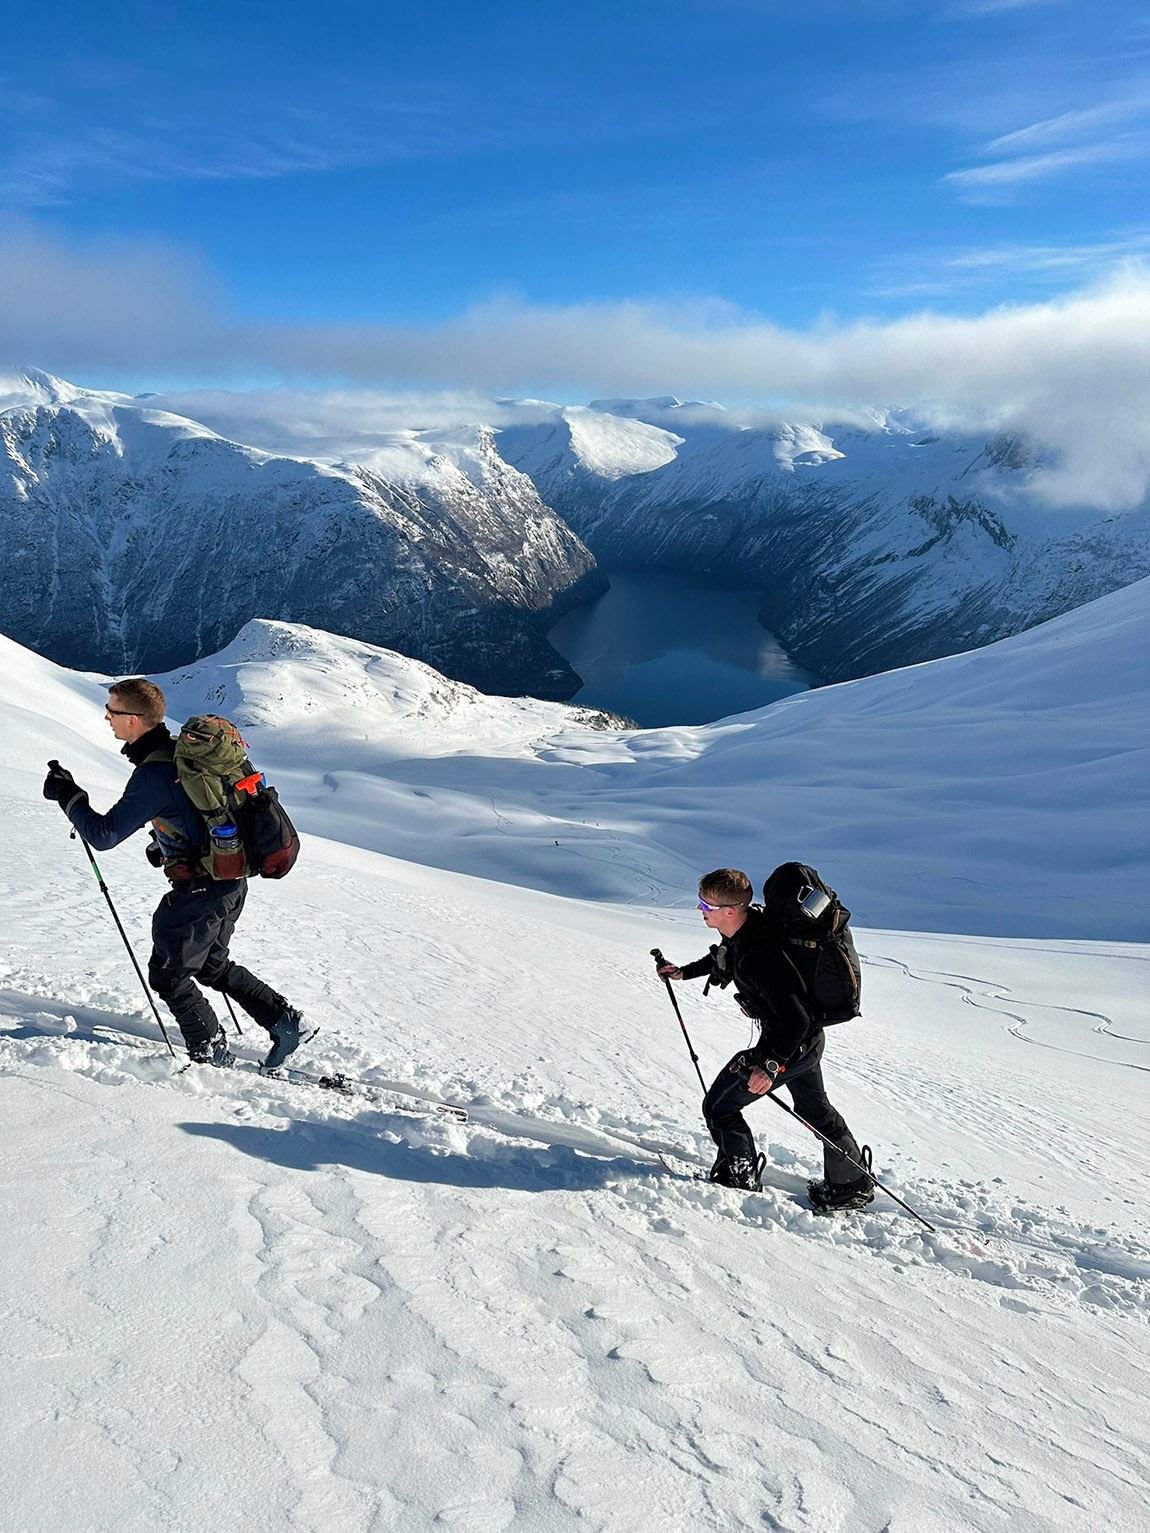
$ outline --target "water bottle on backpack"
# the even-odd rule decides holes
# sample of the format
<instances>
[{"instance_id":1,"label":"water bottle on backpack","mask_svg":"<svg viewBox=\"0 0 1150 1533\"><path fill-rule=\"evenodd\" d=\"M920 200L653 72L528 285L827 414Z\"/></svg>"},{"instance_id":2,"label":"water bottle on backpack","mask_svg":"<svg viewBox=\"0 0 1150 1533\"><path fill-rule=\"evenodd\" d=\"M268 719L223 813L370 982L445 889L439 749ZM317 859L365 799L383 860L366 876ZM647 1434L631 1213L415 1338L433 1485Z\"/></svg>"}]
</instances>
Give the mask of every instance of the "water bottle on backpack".
<instances>
[{"instance_id":1,"label":"water bottle on backpack","mask_svg":"<svg viewBox=\"0 0 1150 1533\"><path fill-rule=\"evenodd\" d=\"M248 870L243 844L236 824L225 822L209 826L209 852L211 877L222 880L243 877Z\"/></svg>"}]
</instances>

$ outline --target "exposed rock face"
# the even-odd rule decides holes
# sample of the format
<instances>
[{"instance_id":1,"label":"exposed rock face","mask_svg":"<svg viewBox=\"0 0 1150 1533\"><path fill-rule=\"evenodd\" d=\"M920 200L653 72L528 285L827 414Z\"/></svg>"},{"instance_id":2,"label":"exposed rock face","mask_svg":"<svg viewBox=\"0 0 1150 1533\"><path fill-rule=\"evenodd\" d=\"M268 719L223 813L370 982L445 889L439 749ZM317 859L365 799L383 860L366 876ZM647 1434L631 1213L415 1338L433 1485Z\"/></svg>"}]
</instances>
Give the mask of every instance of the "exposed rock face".
<instances>
[{"instance_id":1,"label":"exposed rock face","mask_svg":"<svg viewBox=\"0 0 1150 1533\"><path fill-rule=\"evenodd\" d=\"M530 474L540 492L584 538L602 563L692 571L759 585L766 595L762 618L800 663L829 679L841 680L982 645L1047 619L1150 574L1150 513L1145 506L1124 515L1046 510L1028 487L1039 464L1031 447L1017 437L975 438L915 431L903 416L876 417L874 429L774 425L752 429L731 426L720 408L658 401L609 400L579 411L557 407L552 421L502 430L497 440L504 456Z\"/></svg>"},{"instance_id":2,"label":"exposed rock face","mask_svg":"<svg viewBox=\"0 0 1150 1533\"><path fill-rule=\"evenodd\" d=\"M227 440L192 421L147 407L146 401L77 389L40 373L0 380L0 543L7 567L0 589L0 630L59 663L113 672L168 669L223 647L253 616L301 622L401 651L487 691L568 697L579 680L542 634L555 615L606 587L587 548L541 500L530 480L503 462L486 427L440 434L400 432L379 466L331 465L264 453Z\"/></svg>"}]
</instances>

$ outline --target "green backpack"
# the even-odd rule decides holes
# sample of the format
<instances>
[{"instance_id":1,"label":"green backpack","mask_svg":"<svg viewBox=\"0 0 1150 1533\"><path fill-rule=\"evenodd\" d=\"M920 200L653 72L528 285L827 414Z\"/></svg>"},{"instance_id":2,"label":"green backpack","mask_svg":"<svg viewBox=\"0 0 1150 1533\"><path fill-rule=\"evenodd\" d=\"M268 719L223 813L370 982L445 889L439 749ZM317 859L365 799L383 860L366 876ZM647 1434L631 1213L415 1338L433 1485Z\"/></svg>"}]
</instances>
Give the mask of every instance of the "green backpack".
<instances>
[{"instance_id":1,"label":"green backpack","mask_svg":"<svg viewBox=\"0 0 1150 1533\"><path fill-rule=\"evenodd\" d=\"M209 838L201 860L212 879L227 880L255 874L279 879L289 872L299 854L299 838L276 793L247 757L246 746L237 727L221 715L195 715L185 721L175 742L174 760L180 784L204 820Z\"/></svg>"}]
</instances>

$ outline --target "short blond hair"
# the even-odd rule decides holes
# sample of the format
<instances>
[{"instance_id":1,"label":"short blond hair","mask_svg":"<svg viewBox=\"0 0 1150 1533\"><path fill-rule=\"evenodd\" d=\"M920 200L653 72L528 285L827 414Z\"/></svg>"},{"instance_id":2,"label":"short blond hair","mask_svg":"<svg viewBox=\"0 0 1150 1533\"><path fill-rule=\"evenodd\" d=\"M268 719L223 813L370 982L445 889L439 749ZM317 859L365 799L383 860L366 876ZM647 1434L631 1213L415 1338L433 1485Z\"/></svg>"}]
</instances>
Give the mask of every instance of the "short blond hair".
<instances>
[{"instance_id":1,"label":"short blond hair","mask_svg":"<svg viewBox=\"0 0 1150 1533\"><path fill-rule=\"evenodd\" d=\"M712 905L749 906L753 899L753 887L747 874L741 870L729 868L720 868L703 876L699 883L699 897Z\"/></svg>"},{"instance_id":2,"label":"short blond hair","mask_svg":"<svg viewBox=\"0 0 1150 1533\"><path fill-rule=\"evenodd\" d=\"M144 677L134 677L112 684L109 688L109 703L114 699L123 704L125 710L135 714L145 723L152 727L162 722L166 713L166 701L164 692L157 684Z\"/></svg>"}]
</instances>

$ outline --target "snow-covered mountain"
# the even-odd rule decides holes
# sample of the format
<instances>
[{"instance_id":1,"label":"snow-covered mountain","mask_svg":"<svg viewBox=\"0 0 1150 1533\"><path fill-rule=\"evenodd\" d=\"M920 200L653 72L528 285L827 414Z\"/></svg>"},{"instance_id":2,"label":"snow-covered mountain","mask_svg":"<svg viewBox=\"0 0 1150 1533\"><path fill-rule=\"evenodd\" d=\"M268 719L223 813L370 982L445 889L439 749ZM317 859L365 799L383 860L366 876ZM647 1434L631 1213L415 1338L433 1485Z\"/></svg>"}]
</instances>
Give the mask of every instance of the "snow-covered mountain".
<instances>
[{"instance_id":1,"label":"snow-covered mountain","mask_svg":"<svg viewBox=\"0 0 1150 1533\"><path fill-rule=\"evenodd\" d=\"M674 399L594 401L588 408L507 401L492 410L502 424L434 427L374 430L362 411L342 434L337 417L276 421L276 399L232 415L264 444L247 447L150 399L84 390L32 371L0 380L0 546L10 558L0 597L0 630L66 663L160 670L218 650L253 616L305 623L407 653L488 691L569 697L579 680L542 634L549 621L605 584L595 562L689 570L754 584L764 592L763 619L801 664L832 681L976 647L1033 625L1150 573L1150 506L1119 515L1043 504L1043 461L1025 441L928 431L897 411L847 425L797 424ZM228 425L228 396L205 396L216 427Z\"/></svg>"},{"instance_id":2,"label":"snow-covered mountain","mask_svg":"<svg viewBox=\"0 0 1150 1533\"><path fill-rule=\"evenodd\" d=\"M218 649L251 617L269 615L347 633L412 654L489 690L569 696L579 681L541 634L548 620L604 585L585 546L542 501L529 480L501 460L487 428L393 432L364 463L330 464L276 455L232 442L191 420L152 407L148 400L81 389L33 370L0 379L0 544L6 563L0 591L0 630L62 662L116 670L164 669Z\"/></svg>"},{"instance_id":3,"label":"snow-covered mountain","mask_svg":"<svg viewBox=\"0 0 1150 1533\"><path fill-rule=\"evenodd\" d=\"M1148 616L1143 584L976 653L823 690L705 728L621 733L585 729L561 705L485 698L396 653L280 622L253 623L226 651L166 677L174 714L210 702L236 713L305 833L302 860L282 885L253 884L233 949L323 1025L299 1060L315 1072L353 1075L380 1093L367 1101L257 1075L255 1037L236 1039L245 1069L174 1071L83 854L40 789L45 759L59 756L104 808L127 776L101 713L101 684L1 642L0 1119L4 1125L0 1483L7 1526L22 1533L180 1533L238 1526L256 1533L651 1533L736 1533L757 1526L802 1533L1142 1533L1150 1468L1150 1394L1146 946L1130 942L1147 907ZM804 1198L820 1159L812 1136L764 1102L748 1114L766 1159L763 1192L743 1195L667 1171L657 1156L709 1160L694 1070L647 951L657 944L681 962L707 945L692 896L698 870L731 860L753 869L801 849L859 906L865 1018L827 1035L826 1081L886 1183L930 1221L927 1231L884 1194L851 1218L817 1219ZM747 1043L747 1025L728 995L682 986L678 997L707 1077ZM137 839L99 858L127 931L143 953L161 881ZM903 911L921 928L953 916L990 937L868 928ZM466 1123L410 1114L430 1097L464 1104Z\"/></svg>"},{"instance_id":4,"label":"snow-covered mountain","mask_svg":"<svg viewBox=\"0 0 1150 1533\"><path fill-rule=\"evenodd\" d=\"M1039 497L1042 462L1033 448L1020 438L930 431L896 411L853 425L742 424L719 406L668 400L597 400L589 407L553 407L551 419L502 428L497 439L501 454L530 476L543 496L587 542L601 562L697 571L757 584L767 593L763 618L800 663L833 681L980 646L1040 622L1150 573L1150 506L1119 515L1088 508L1051 509Z\"/></svg>"}]
</instances>

